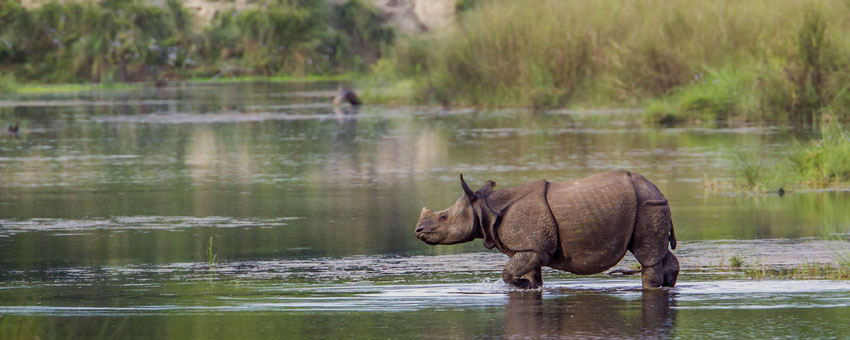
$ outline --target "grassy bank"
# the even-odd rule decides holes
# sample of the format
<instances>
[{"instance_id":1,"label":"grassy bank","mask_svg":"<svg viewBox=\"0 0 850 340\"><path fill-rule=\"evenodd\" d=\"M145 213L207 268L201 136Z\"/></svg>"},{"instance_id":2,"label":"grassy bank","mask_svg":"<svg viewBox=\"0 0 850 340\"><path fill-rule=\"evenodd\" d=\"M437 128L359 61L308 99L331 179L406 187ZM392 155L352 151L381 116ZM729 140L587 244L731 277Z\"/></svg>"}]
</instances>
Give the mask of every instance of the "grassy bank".
<instances>
[{"instance_id":1,"label":"grassy bank","mask_svg":"<svg viewBox=\"0 0 850 340\"><path fill-rule=\"evenodd\" d=\"M746 191L761 192L776 192L780 187L786 190L798 188L822 188L846 186L850 181L850 135L843 126L836 124L829 124L821 127L820 138L809 142L797 143L778 160L771 162L764 159L762 155L741 151L731 151L729 155L736 186Z\"/></svg>"},{"instance_id":2,"label":"grassy bank","mask_svg":"<svg viewBox=\"0 0 850 340\"><path fill-rule=\"evenodd\" d=\"M268 0L249 10L219 13L208 27L195 26L192 13L177 0L160 3L137 0L113 0L70 2L52 2L33 9L26 9L14 0L0 0L0 71L5 75L0 81L0 90L15 89L14 83L158 82L199 77L220 78L253 76L274 77L327 77L361 70L380 57L383 49L394 41L395 34L373 8L359 0L352 0L336 5L323 1Z\"/></svg>"},{"instance_id":3,"label":"grassy bank","mask_svg":"<svg viewBox=\"0 0 850 340\"><path fill-rule=\"evenodd\" d=\"M624 2L611 0L593 1L481 1L461 15L457 26L450 30L399 44L389 63L393 72L416 80L415 96L420 101L462 105L555 107L562 106L646 106L649 121L666 122L726 119L811 122L824 115L846 120L850 106L847 87L850 82L850 37L843 33L850 29L848 2L839 0L783 2L763 0L745 2L729 1L706 2L693 0Z\"/></svg>"}]
</instances>

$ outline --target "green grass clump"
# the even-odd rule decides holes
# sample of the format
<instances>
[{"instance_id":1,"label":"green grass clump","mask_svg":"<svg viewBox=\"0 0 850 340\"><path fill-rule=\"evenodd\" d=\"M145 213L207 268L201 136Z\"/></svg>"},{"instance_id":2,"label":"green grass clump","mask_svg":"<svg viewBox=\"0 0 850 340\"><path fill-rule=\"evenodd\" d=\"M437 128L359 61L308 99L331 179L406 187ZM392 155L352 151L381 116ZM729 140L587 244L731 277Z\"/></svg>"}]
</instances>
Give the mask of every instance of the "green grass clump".
<instances>
[{"instance_id":1,"label":"green grass clump","mask_svg":"<svg viewBox=\"0 0 850 340\"><path fill-rule=\"evenodd\" d=\"M724 120L736 117L751 117L759 112L752 103L752 93L747 91L746 84L750 83L753 78L751 74L742 74L731 69L727 69L720 72L710 70L695 75L691 83L673 90L669 96L652 100L648 103L645 117L648 121L668 124L686 121L706 122Z\"/></svg>"},{"instance_id":2,"label":"green grass clump","mask_svg":"<svg viewBox=\"0 0 850 340\"><path fill-rule=\"evenodd\" d=\"M741 187L746 191L750 191L757 192L762 189L765 189L772 184L772 180L776 175L772 173L768 173L768 168L759 154L738 149L729 151L729 155L732 164L731 168L737 185Z\"/></svg>"},{"instance_id":3,"label":"green grass clump","mask_svg":"<svg viewBox=\"0 0 850 340\"><path fill-rule=\"evenodd\" d=\"M837 184L850 182L850 134L841 126L837 124L832 124L822 128L822 137L807 144L797 146L790 157L791 169L803 184L814 187L824 187Z\"/></svg>"},{"instance_id":4,"label":"green grass clump","mask_svg":"<svg viewBox=\"0 0 850 340\"><path fill-rule=\"evenodd\" d=\"M737 255L735 255L731 257L729 262L731 267L734 268L739 268L743 266L744 262L741 256L736 254Z\"/></svg>"},{"instance_id":5,"label":"green grass clump","mask_svg":"<svg viewBox=\"0 0 850 340\"><path fill-rule=\"evenodd\" d=\"M758 192L767 191L773 192L782 186L812 188L821 188L846 185L850 182L850 135L843 126L837 123L824 124L821 129L821 137L806 143L797 143L788 153L783 155L778 161L768 163L761 154L755 152L742 150L732 150L728 152L731 163L731 168L735 183L746 191Z\"/></svg>"}]
</instances>

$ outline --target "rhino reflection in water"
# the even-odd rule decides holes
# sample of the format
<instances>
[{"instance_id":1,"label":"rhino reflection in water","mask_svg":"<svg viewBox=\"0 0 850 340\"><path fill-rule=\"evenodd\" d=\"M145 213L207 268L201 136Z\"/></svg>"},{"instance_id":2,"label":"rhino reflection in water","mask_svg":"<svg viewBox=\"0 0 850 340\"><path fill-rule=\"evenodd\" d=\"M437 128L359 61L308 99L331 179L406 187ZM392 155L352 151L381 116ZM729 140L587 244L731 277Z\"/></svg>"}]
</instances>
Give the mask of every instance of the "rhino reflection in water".
<instances>
[{"instance_id":1,"label":"rhino reflection in water","mask_svg":"<svg viewBox=\"0 0 850 340\"><path fill-rule=\"evenodd\" d=\"M541 265L578 274L595 274L610 268L619 262L627 250L631 251L642 266L642 283L644 288L671 287L675 285L679 270L678 260L668 248L668 244L675 250L676 242L668 202L655 185L640 175L621 170L606 172L570 182L556 182L538 181L507 189L492 190L496 183L489 181L477 191L472 191L460 175L461 184L465 194L446 210L434 212L423 206L415 232L418 239L430 244L455 244L483 238L485 246L491 250L494 246L510 257L503 271L503 281L521 288L536 288L542 285Z\"/></svg>"},{"instance_id":2,"label":"rhino reflection in water","mask_svg":"<svg viewBox=\"0 0 850 340\"><path fill-rule=\"evenodd\" d=\"M505 310L504 331L505 338L609 338L638 338L669 339L676 324L675 297L671 290L644 290L639 304L607 293L580 291L570 292L570 296L542 299L542 292L510 292Z\"/></svg>"}]
</instances>

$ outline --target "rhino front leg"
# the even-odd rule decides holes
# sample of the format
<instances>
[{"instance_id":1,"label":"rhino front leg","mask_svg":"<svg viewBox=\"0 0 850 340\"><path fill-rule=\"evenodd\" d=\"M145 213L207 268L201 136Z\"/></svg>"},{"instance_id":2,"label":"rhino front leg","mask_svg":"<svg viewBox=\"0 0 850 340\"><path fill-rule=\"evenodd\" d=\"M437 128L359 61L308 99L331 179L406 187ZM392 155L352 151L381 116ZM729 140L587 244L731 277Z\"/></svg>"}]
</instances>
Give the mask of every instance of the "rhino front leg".
<instances>
[{"instance_id":1,"label":"rhino front leg","mask_svg":"<svg viewBox=\"0 0 850 340\"><path fill-rule=\"evenodd\" d=\"M537 253L530 251L516 253L509 259L503 270L503 280L507 283L522 289L534 289L542 286L542 275L540 269L542 262L541 258Z\"/></svg>"},{"instance_id":2,"label":"rhino front leg","mask_svg":"<svg viewBox=\"0 0 850 340\"><path fill-rule=\"evenodd\" d=\"M542 286L543 281L542 280L542 271L540 267L539 267L535 269L534 269L522 276L523 279L528 280L531 284L532 288L536 288Z\"/></svg>"}]
</instances>

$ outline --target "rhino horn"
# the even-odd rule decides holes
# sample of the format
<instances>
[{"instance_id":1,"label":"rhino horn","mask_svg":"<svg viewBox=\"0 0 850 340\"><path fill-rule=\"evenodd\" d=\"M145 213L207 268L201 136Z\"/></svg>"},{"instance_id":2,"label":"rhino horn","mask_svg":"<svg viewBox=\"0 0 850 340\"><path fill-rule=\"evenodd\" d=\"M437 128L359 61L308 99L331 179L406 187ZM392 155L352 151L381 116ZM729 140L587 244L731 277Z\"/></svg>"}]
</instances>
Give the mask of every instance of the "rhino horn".
<instances>
[{"instance_id":1,"label":"rhino horn","mask_svg":"<svg viewBox=\"0 0 850 340\"><path fill-rule=\"evenodd\" d=\"M469 200L472 201L477 200L478 196L468 185L465 181L461 172L460 176L460 180L464 191Z\"/></svg>"}]
</instances>

